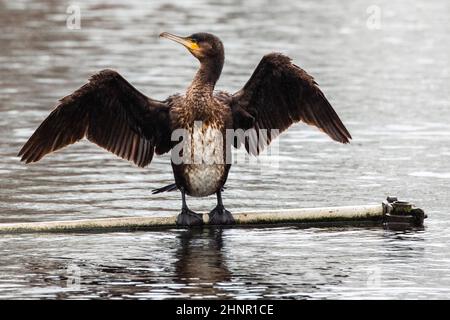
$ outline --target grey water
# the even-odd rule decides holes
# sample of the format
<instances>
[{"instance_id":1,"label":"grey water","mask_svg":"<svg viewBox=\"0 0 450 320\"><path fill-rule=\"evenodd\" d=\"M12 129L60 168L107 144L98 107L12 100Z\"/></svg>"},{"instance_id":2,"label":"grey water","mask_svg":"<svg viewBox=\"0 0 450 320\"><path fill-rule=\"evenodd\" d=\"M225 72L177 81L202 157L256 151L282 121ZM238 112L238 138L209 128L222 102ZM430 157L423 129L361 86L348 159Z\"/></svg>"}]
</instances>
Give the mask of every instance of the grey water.
<instances>
[{"instance_id":1,"label":"grey water","mask_svg":"<svg viewBox=\"0 0 450 320\"><path fill-rule=\"evenodd\" d=\"M0 1L0 223L134 216L175 215L181 206L178 193L151 195L151 189L173 182L168 156L156 157L148 168L141 169L87 142L78 143L46 157L35 165L23 165L15 155L60 98L74 91L94 73L105 68L115 69L146 95L160 99L186 88L193 76L198 63L181 47L157 37L162 30L184 35L200 31L216 33L225 43L226 63L217 88L234 92L243 86L263 55L273 51L283 52L293 58L294 62L313 75L354 137L350 145L338 145L316 129L300 124L293 126L278 139L278 154L275 166L249 161L232 166L223 199L229 211L350 205L380 203L388 194L412 201L429 214L423 229L397 231L380 228L306 228L290 227L211 229L85 234L0 235L0 298L97 299L231 298L242 299L336 299L373 298L421 299L450 298L450 101L450 25L448 21L450 3L444 0L426 1L270 1L206 0L184 1L80 1L81 29L67 28L67 19L73 12L68 1L38 0ZM191 209L206 212L214 207L216 198L188 199Z\"/></svg>"}]
</instances>

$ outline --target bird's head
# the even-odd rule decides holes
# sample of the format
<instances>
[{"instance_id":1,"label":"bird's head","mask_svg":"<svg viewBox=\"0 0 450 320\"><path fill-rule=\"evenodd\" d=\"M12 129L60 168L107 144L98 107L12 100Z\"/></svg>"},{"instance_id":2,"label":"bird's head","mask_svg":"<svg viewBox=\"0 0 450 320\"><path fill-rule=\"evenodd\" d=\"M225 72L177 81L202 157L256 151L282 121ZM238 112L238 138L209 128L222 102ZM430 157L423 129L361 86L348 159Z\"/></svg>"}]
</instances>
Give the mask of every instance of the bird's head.
<instances>
[{"instance_id":1,"label":"bird's head","mask_svg":"<svg viewBox=\"0 0 450 320\"><path fill-rule=\"evenodd\" d=\"M194 56L201 62L204 62L208 60L212 60L219 59L223 60L224 54L224 48L221 40L217 37L209 33L196 33L186 37L177 36L166 32L162 32L160 36L174 41L181 44L187 48L191 53Z\"/></svg>"}]
</instances>

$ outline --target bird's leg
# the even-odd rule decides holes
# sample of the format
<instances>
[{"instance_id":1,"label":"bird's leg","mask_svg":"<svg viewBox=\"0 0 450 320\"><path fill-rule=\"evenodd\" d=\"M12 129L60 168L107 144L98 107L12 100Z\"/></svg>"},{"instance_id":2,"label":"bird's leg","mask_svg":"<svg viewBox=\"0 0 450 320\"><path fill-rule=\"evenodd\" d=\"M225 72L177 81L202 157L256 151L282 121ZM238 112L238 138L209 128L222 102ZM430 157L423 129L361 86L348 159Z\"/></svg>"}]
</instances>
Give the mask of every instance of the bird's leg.
<instances>
[{"instance_id":1,"label":"bird's leg","mask_svg":"<svg viewBox=\"0 0 450 320\"><path fill-rule=\"evenodd\" d=\"M217 193L217 205L209 214L209 224L216 225L230 225L235 224L235 220L231 213L227 210L223 206L221 194L221 190L220 189Z\"/></svg>"},{"instance_id":2,"label":"bird's leg","mask_svg":"<svg viewBox=\"0 0 450 320\"><path fill-rule=\"evenodd\" d=\"M188 226L203 225L203 216L192 211L188 208L186 201L186 197L184 188L181 188L182 198L182 209L181 213L177 216L177 225L180 226Z\"/></svg>"}]
</instances>

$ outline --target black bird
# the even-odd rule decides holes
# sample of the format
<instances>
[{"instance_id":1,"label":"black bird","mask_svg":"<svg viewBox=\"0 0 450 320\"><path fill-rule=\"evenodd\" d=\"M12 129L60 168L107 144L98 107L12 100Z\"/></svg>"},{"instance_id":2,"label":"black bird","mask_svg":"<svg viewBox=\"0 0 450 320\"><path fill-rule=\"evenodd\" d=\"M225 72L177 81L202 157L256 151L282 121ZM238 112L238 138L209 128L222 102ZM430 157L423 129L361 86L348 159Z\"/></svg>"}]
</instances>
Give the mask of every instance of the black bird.
<instances>
[{"instance_id":1,"label":"black bird","mask_svg":"<svg viewBox=\"0 0 450 320\"><path fill-rule=\"evenodd\" d=\"M268 131L267 144L278 134L299 120L317 127L337 142L348 143L351 136L313 78L302 69L291 62L290 58L279 53L271 53L263 57L250 78L241 90L233 94L213 91L220 76L224 62L224 47L219 38L209 33L197 33L184 38L164 32L160 36L182 44L200 61L200 67L184 95L173 95L162 101L149 98L137 90L118 73L112 70L104 70L92 76L89 82L71 94L61 99L58 105L42 123L22 148L18 155L27 163L39 161L45 155L78 141L84 137L109 151L142 167L148 166L155 153L159 155L172 151L172 166L176 183L154 191L159 192L180 189L182 197L182 210L177 219L177 224L186 226L203 224L202 216L187 208L185 196L203 197L216 193L217 205L209 214L211 224L234 224L234 217L223 206L221 194L230 168L230 161L225 157L231 145L238 147L242 141L234 136L231 142L220 143L216 136L224 138L228 130L254 130L258 139L262 128ZM248 135L244 143L248 153L258 154L263 146L249 143ZM202 158L198 161L185 161L195 159L195 148L213 162L208 162ZM177 129L181 129L184 134L174 138ZM175 157L181 157L182 161L174 161ZM207 149L197 149L201 145Z\"/></svg>"}]
</instances>

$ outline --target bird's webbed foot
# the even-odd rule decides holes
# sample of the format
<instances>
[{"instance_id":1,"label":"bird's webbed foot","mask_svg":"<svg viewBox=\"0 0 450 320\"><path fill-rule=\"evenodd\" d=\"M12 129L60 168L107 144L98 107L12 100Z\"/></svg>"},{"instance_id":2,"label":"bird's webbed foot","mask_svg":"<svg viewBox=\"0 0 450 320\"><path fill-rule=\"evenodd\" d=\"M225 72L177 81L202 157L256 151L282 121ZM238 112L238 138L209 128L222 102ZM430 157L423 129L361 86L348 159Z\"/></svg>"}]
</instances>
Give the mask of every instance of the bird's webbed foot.
<instances>
[{"instance_id":1,"label":"bird's webbed foot","mask_svg":"<svg viewBox=\"0 0 450 320\"><path fill-rule=\"evenodd\" d=\"M231 225L235 224L235 220L231 213L227 210L223 207L225 206L218 204L209 214L209 224L214 225Z\"/></svg>"},{"instance_id":2,"label":"bird's webbed foot","mask_svg":"<svg viewBox=\"0 0 450 320\"><path fill-rule=\"evenodd\" d=\"M194 212L187 208L183 208L181 212L177 217L177 225L180 226L199 226L204 224L202 214L198 214Z\"/></svg>"}]
</instances>

